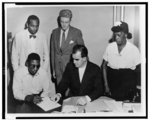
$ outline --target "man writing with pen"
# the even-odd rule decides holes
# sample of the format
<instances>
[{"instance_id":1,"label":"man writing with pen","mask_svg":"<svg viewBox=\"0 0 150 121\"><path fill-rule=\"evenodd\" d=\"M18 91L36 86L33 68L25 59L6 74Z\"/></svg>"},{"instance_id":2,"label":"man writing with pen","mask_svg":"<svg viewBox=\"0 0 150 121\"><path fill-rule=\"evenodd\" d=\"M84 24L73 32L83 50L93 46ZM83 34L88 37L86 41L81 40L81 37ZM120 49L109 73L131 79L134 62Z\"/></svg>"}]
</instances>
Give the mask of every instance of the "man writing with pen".
<instances>
[{"instance_id":1,"label":"man writing with pen","mask_svg":"<svg viewBox=\"0 0 150 121\"><path fill-rule=\"evenodd\" d=\"M30 53L32 54L29 54L24 66L21 67L15 71L13 81L13 92L15 99L22 101L34 103L36 104L42 101L42 97L46 97L46 96L50 95L49 84L49 79L46 71L40 67L40 57L39 55L35 53Z\"/></svg>"}]
</instances>

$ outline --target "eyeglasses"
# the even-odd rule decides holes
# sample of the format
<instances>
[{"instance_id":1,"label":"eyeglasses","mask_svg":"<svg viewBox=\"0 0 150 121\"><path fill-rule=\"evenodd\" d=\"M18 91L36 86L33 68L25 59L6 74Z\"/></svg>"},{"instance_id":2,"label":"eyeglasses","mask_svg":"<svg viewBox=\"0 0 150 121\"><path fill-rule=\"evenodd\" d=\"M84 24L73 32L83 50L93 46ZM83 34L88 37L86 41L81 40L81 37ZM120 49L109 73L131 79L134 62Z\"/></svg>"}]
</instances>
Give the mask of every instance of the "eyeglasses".
<instances>
[{"instance_id":1,"label":"eyeglasses","mask_svg":"<svg viewBox=\"0 0 150 121\"><path fill-rule=\"evenodd\" d=\"M41 66L39 65L34 65L32 64L28 67L32 68L36 68L35 67L39 68Z\"/></svg>"}]
</instances>

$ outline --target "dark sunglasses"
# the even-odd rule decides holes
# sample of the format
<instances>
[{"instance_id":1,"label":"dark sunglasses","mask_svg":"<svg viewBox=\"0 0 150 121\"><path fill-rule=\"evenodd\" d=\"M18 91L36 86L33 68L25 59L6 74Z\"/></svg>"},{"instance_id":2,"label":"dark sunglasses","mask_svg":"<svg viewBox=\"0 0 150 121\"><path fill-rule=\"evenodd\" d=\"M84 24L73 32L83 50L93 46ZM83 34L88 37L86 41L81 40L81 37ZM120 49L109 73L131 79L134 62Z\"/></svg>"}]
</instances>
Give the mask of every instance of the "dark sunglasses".
<instances>
[{"instance_id":1,"label":"dark sunglasses","mask_svg":"<svg viewBox=\"0 0 150 121\"><path fill-rule=\"evenodd\" d=\"M30 65L31 68L35 68L35 67L39 68L41 66L39 65Z\"/></svg>"}]
</instances>

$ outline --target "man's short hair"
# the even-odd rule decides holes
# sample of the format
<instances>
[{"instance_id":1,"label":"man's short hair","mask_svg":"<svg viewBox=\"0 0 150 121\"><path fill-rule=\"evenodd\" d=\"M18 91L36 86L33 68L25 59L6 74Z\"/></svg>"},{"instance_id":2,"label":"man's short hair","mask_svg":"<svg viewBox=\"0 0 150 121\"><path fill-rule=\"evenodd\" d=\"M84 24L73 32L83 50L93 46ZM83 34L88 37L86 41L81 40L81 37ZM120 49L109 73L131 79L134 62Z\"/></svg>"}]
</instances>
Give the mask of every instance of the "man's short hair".
<instances>
[{"instance_id":1,"label":"man's short hair","mask_svg":"<svg viewBox=\"0 0 150 121\"><path fill-rule=\"evenodd\" d=\"M40 56L36 53L32 53L30 54L29 54L27 58L25 66L26 65L27 67L27 63L28 63L32 60L36 60L40 61Z\"/></svg>"},{"instance_id":2,"label":"man's short hair","mask_svg":"<svg viewBox=\"0 0 150 121\"><path fill-rule=\"evenodd\" d=\"M38 24L40 24L40 22L39 18L35 15L30 15L27 19L27 21L26 21L24 29L27 29L29 24L30 24L30 21L33 20L37 20Z\"/></svg>"},{"instance_id":3,"label":"man's short hair","mask_svg":"<svg viewBox=\"0 0 150 121\"><path fill-rule=\"evenodd\" d=\"M39 24L40 22L39 18L35 15L30 15L27 20L28 25L30 22L30 20L37 20Z\"/></svg>"},{"instance_id":4,"label":"man's short hair","mask_svg":"<svg viewBox=\"0 0 150 121\"><path fill-rule=\"evenodd\" d=\"M59 16L60 17L66 17L71 19L72 18L72 14L71 10L67 9L64 9L60 11Z\"/></svg>"},{"instance_id":5,"label":"man's short hair","mask_svg":"<svg viewBox=\"0 0 150 121\"><path fill-rule=\"evenodd\" d=\"M78 44L74 46L73 49L72 54L74 54L78 51L82 52L81 53L81 57L88 57L88 52L87 48L83 45L80 45Z\"/></svg>"}]
</instances>

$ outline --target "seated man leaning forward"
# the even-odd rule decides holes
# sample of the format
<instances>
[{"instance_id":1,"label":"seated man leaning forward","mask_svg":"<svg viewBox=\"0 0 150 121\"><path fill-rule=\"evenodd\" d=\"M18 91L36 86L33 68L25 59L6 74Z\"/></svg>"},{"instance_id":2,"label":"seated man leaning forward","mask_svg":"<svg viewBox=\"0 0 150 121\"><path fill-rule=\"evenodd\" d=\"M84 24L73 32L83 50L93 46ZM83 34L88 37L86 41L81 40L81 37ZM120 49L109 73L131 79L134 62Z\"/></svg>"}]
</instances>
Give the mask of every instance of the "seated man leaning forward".
<instances>
[{"instance_id":1,"label":"seated man leaning forward","mask_svg":"<svg viewBox=\"0 0 150 121\"><path fill-rule=\"evenodd\" d=\"M88 52L87 48L83 45L75 45L73 48L72 56L73 62L68 63L64 73L63 72L63 77L57 89L57 94L50 98L54 101L59 101L62 96L63 99L65 95L65 91L66 91L68 87L70 90L69 96L82 96L77 100L76 104L79 105L85 105L89 102L94 100L100 97L103 93L103 87L101 77L101 72L100 67L93 63L88 60Z\"/></svg>"},{"instance_id":2,"label":"seated man leaning forward","mask_svg":"<svg viewBox=\"0 0 150 121\"><path fill-rule=\"evenodd\" d=\"M13 92L15 99L28 102L39 103L41 100L42 102L42 97L45 97L49 95L49 79L46 71L41 68L40 67L40 57L39 55L35 53L30 53L27 59L24 67L20 67L19 69L15 71L13 81Z\"/></svg>"}]
</instances>

